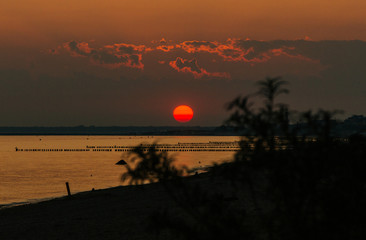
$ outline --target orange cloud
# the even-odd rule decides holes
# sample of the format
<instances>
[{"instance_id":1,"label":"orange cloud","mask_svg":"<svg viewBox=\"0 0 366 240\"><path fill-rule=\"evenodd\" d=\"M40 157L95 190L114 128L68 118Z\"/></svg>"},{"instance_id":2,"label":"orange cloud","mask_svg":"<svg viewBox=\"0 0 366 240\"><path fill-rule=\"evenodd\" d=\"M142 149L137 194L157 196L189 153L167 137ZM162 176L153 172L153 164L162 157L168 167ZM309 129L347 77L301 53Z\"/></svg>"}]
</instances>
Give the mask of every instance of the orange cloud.
<instances>
[{"instance_id":1,"label":"orange cloud","mask_svg":"<svg viewBox=\"0 0 366 240\"><path fill-rule=\"evenodd\" d=\"M290 58L294 58L306 61L308 61L319 62L317 61L312 59L304 56L300 54L291 54L287 51L291 51L295 50L295 47L281 47L283 48L273 49L269 51L274 55L272 56L278 56L282 55Z\"/></svg>"},{"instance_id":2,"label":"orange cloud","mask_svg":"<svg viewBox=\"0 0 366 240\"><path fill-rule=\"evenodd\" d=\"M93 63L109 68L117 68L122 66L134 68L143 69L144 67L142 60L142 53L144 53L153 50L150 48L148 48L144 45L125 44L123 43L103 46L102 48L90 48L88 43L84 42L79 43L75 41L71 41L63 45L66 50L74 57L88 57Z\"/></svg>"},{"instance_id":3,"label":"orange cloud","mask_svg":"<svg viewBox=\"0 0 366 240\"><path fill-rule=\"evenodd\" d=\"M166 52L168 52L175 48L175 46L169 45L171 46L167 45L161 45L157 47L156 48L156 49Z\"/></svg>"},{"instance_id":4,"label":"orange cloud","mask_svg":"<svg viewBox=\"0 0 366 240\"><path fill-rule=\"evenodd\" d=\"M177 48L181 48L185 51L189 53L202 52L217 53L217 50L216 50L219 44L220 43L215 42L203 41L199 41L193 40L195 41L185 41L181 43L176 46Z\"/></svg>"},{"instance_id":5,"label":"orange cloud","mask_svg":"<svg viewBox=\"0 0 366 240\"><path fill-rule=\"evenodd\" d=\"M233 61L256 62L262 62L267 60L267 57L263 59L262 58L246 59L246 55L254 51L252 47L246 48L242 48L236 45L236 40L228 39L227 43L223 44L215 41L214 42L204 41L185 41L177 45L177 48L180 48L189 53L204 52L213 53L218 55L224 59L224 61Z\"/></svg>"},{"instance_id":6,"label":"orange cloud","mask_svg":"<svg viewBox=\"0 0 366 240\"><path fill-rule=\"evenodd\" d=\"M177 57L175 61L170 61L169 64L170 66L179 72L189 73L193 74L196 79L201 78L205 76L211 77L230 78L230 74L229 73L221 72L209 72L204 69L199 67L196 59L188 60Z\"/></svg>"},{"instance_id":7,"label":"orange cloud","mask_svg":"<svg viewBox=\"0 0 366 240\"><path fill-rule=\"evenodd\" d=\"M165 38L162 38L160 41L161 44L166 44L167 42Z\"/></svg>"},{"instance_id":8,"label":"orange cloud","mask_svg":"<svg viewBox=\"0 0 366 240\"><path fill-rule=\"evenodd\" d=\"M199 53L209 53L219 56L223 61L232 62L242 62L252 64L262 63L281 56L297 59L304 61L319 62L308 57L301 55L294 46L298 46L296 41L262 41L235 39L229 39L222 43L215 41L184 41L178 44L174 45L167 44L166 39L162 39L153 43L155 47L148 47L145 45L140 45L121 43L106 45L100 48L91 48L87 42L70 41L64 44L61 49L65 49L74 57L84 57L89 58L92 63L109 68L127 67L139 69L144 69L144 64L142 63L143 55L152 51L174 52L180 49L190 54ZM174 60L170 65L181 71L191 72L197 78L204 76L215 76L228 77L217 73L210 73L198 67L196 62L184 60ZM58 54L60 49L48 50L48 54ZM192 65L183 67L178 67L189 63Z\"/></svg>"},{"instance_id":9,"label":"orange cloud","mask_svg":"<svg viewBox=\"0 0 366 240\"><path fill-rule=\"evenodd\" d=\"M295 48L276 44L268 44L267 42L255 41L236 39L229 39L224 43L220 43L215 41L211 42L207 41L184 41L175 47L180 48L189 53L204 52L213 53L218 55L223 58L224 61L231 61L238 62L240 61L250 63L258 63L265 62L269 60L274 57L278 56L283 55L288 57L301 59L307 61L314 61L311 59L303 56L299 54L291 54L290 52L295 50Z\"/></svg>"}]
</instances>

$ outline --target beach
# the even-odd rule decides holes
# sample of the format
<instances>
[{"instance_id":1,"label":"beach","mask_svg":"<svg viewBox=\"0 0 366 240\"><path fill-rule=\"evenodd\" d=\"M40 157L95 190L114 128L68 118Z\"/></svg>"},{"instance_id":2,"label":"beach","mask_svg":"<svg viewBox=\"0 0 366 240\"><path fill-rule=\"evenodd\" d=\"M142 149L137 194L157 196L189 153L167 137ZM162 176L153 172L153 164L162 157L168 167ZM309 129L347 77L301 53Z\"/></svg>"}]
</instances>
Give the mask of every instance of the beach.
<instances>
[{"instance_id":1,"label":"beach","mask_svg":"<svg viewBox=\"0 0 366 240\"><path fill-rule=\"evenodd\" d=\"M151 232L147 231L151 216L154 212L168 210L176 216L185 214L171 197L161 183L155 183L144 185L124 186L107 189L78 193L69 197L67 196L42 202L0 209L0 239L151 239L154 237ZM201 175L184 178L184 181L192 185L199 185L208 190L212 184L217 185L217 181L213 181L207 174L199 174Z\"/></svg>"},{"instance_id":2,"label":"beach","mask_svg":"<svg viewBox=\"0 0 366 240\"><path fill-rule=\"evenodd\" d=\"M152 233L147 231L151 215L156 212L161 212L167 209L177 215L184 213L161 183L146 184L141 186L132 185L124 186L128 182L121 182L121 176L125 169L115 164L121 157L121 152L57 152L53 151L31 152L14 151L14 146L34 149L39 148L84 148L89 144L106 146L124 144L133 146L140 142L153 141L157 139L162 143L177 144L178 142L189 143L195 142L204 143L211 141L234 141L236 137L156 137L152 140L144 137L117 137L91 136L87 138L82 136L39 136L8 137L0 137L1 145L0 153L3 159L0 163L1 192L0 213L0 239L152 239ZM184 165L193 169L208 166L223 159L229 158L234 152L204 152L182 152L178 154L172 153L177 159L177 166ZM206 172L196 176L184 177L184 183L200 184L204 189L211 189L213 183ZM65 183L69 182L72 195L68 198Z\"/></svg>"},{"instance_id":3,"label":"beach","mask_svg":"<svg viewBox=\"0 0 366 240\"><path fill-rule=\"evenodd\" d=\"M65 197L33 204L18 206L0 210L0 239L150 239L149 234L145 231L148 222L147 218L156 210L161 208L174 206L174 202L169 197L160 184L151 184L148 186L129 186L79 193L70 197Z\"/></svg>"}]
</instances>

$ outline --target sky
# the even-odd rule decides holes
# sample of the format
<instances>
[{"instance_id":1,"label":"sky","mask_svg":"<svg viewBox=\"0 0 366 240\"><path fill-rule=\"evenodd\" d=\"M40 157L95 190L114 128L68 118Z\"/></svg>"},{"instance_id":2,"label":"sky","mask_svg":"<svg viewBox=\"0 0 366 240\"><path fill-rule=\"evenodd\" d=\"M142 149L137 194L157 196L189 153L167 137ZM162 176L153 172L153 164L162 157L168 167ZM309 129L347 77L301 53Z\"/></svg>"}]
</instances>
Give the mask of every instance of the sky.
<instances>
[{"instance_id":1,"label":"sky","mask_svg":"<svg viewBox=\"0 0 366 240\"><path fill-rule=\"evenodd\" d=\"M256 81L279 76L289 82L290 94L280 99L299 111L311 109L342 110L346 113L338 118L345 118L354 114L366 114L366 20L365 16L366 0L310 0L306 1L282 0L260 0L256 1L236 0L175 0L112 0L108 1L94 0L16 0L10 1L0 0L0 121L0 126L75 126L79 125L112 126L217 126L230 116L224 105L239 95L245 95L256 91ZM174 107L185 103L193 108L195 114L191 122L177 123L172 116Z\"/></svg>"}]
</instances>

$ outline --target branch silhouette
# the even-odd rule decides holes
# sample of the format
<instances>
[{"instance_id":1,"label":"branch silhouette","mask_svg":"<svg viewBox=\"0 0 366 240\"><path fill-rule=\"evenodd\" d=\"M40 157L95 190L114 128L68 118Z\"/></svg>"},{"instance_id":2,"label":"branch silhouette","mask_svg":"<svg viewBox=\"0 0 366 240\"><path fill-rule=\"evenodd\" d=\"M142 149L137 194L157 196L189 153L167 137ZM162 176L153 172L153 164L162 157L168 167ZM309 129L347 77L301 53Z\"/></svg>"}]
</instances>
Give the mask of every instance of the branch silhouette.
<instances>
[{"instance_id":1,"label":"branch silhouette","mask_svg":"<svg viewBox=\"0 0 366 240\"><path fill-rule=\"evenodd\" d=\"M333 117L341 112L320 110L316 112L308 111L301 113L290 110L286 104L276 102L278 95L290 93L284 86L288 83L277 77L258 82L259 90L254 94L236 98L225 106L231 114L224 124L232 127L241 132L240 148L231 162L213 166L208 173L186 178L188 169L174 166L174 159L165 152L157 152L154 145L147 151L138 146L130 153L131 161L136 163L135 167L127 166L127 171L121 178L137 185L146 182L160 182L183 213L177 217L168 209L156 212L151 218L151 229L156 235L157 239L223 239L280 240L337 239L366 239L366 217L366 145L364 139L359 136L353 136L349 142L335 137L332 130L334 121ZM263 106L255 107L253 97L263 98Z\"/></svg>"}]
</instances>

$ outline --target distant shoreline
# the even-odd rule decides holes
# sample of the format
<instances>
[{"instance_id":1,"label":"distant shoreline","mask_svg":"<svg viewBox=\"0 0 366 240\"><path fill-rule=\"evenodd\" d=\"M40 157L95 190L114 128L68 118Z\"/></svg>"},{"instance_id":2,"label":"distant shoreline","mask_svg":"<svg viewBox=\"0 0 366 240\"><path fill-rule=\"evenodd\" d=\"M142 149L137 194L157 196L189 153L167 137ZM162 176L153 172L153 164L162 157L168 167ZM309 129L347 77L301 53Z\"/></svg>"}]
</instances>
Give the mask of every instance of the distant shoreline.
<instances>
[{"instance_id":1,"label":"distant shoreline","mask_svg":"<svg viewBox=\"0 0 366 240\"><path fill-rule=\"evenodd\" d=\"M52 127L32 126L24 127L4 126L0 127L0 136L17 136L50 135L71 136L76 135L85 136L92 135L99 136L103 135L110 136L240 136L245 135L249 131L235 129L234 127L222 126L86 126L80 125L82 126L64 126ZM340 122L334 120L331 122L332 126L332 131L331 135L337 137L348 137L353 134L366 134L366 117L356 115ZM305 133L309 136L312 135L308 130L309 126L305 123L298 123L290 125L290 129L296 128L300 137ZM322 121L318 121L319 126L322 126Z\"/></svg>"},{"instance_id":2,"label":"distant shoreline","mask_svg":"<svg viewBox=\"0 0 366 240\"><path fill-rule=\"evenodd\" d=\"M220 127L202 127L198 126L182 127L166 126L168 127L153 127L149 126L145 127L123 127L113 126L107 127L85 126L76 126L74 127L0 127L0 136L40 135L83 135L81 136L93 135L126 136L200 136L238 136L241 135L232 128Z\"/></svg>"}]
</instances>

